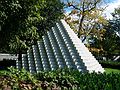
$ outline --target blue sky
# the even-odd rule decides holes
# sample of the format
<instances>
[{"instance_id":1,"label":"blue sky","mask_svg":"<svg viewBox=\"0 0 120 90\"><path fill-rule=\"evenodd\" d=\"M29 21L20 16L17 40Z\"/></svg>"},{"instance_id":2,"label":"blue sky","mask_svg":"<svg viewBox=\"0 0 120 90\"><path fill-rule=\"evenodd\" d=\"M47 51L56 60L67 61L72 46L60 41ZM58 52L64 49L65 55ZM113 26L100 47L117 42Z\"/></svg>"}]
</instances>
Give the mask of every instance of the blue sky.
<instances>
[{"instance_id":1,"label":"blue sky","mask_svg":"<svg viewBox=\"0 0 120 90\"><path fill-rule=\"evenodd\" d=\"M120 0L103 0L107 3L107 7L105 11L104 10L104 14L107 18L108 19L112 19L112 17L110 13L112 13L116 7L117 8L119 5L120 7ZM70 8L67 8L66 11L69 12L70 10ZM80 1L78 0L73 0L75 1ZM72 0L68 0L70 1L72 1ZM67 0L63 0L66 1L67 1Z\"/></svg>"},{"instance_id":2,"label":"blue sky","mask_svg":"<svg viewBox=\"0 0 120 90\"><path fill-rule=\"evenodd\" d=\"M116 7L117 8L119 5L120 7L120 0L109 0L108 6L104 12L106 15L108 19L112 19L112 17L110 13L112 13Z\"/></svg>"},{"instance_id":3,"label":"blue sky","mask_svg":"<svg viewBox=\"0 0 120 90\"><path fill-rule=\"evenodd\" d=\"M115 0L107 0L108 3L110 3L114 1L117 1Z\"/></svg>"}]
</instances>

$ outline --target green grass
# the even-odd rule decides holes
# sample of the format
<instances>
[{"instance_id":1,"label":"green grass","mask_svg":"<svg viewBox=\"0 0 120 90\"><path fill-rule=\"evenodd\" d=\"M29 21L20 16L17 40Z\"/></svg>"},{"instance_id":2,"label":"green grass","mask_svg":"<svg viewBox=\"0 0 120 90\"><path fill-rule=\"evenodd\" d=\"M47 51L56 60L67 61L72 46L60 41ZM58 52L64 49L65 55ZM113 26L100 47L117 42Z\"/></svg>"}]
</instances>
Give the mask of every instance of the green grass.
<instances>
[{"instance_id":1,"label":"green grass","mask_svg":"<svg viewBox=\"0 0 120 90\"><path fill-rule=\"evenodd\" d=\"M107 74L112 73L120 73L120 70L118 69L106 68L105 67L105 71Z\"/></svg>"}]
</instances>

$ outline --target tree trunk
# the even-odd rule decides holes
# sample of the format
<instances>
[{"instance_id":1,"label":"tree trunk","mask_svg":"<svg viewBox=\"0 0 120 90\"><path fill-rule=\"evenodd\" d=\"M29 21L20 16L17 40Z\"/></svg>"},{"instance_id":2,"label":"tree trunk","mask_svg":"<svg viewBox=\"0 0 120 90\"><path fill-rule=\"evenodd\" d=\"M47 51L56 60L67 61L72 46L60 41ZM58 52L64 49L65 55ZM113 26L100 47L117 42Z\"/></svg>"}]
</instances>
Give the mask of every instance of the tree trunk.
<instances>
[{"instance_id":1,"label":"tree trunk","mask_svg":"<svg viewBox=\"0 0 120 90\"><path fill-rule=\"evenodd\" d=\"M82 16L80 14L79 17L79 21L80 19L79 25L78 34L78 38L80 38L80 32L82 29L82 24L85 16L84 12L85 14L84 2L83 3L82 9L83 8L82 12ZM81 20L80 17L80 15L81 16Z\"/></svg>"},{"instance_id":2,"label":"tree trunk","mask_svg":"<svg viewBox=\"0 0 120 90\"><path fill-rule=\"evenodd\" d=\"M85 16L83 15L81 18L79 25L78 34L78 38L80 38L80 32L82 29L82 24Z\"/></svg>"},{"instance_id":3,"label":"tree trunk","mask_svg":"<svg viewBox=\"0 0 120 90\"><path fill-rule=\"evenodd\" d=\"M21 61L22 59L22 54L21 50L19 50L18 55L18 61Z\"/></svg>"}]
</instances>

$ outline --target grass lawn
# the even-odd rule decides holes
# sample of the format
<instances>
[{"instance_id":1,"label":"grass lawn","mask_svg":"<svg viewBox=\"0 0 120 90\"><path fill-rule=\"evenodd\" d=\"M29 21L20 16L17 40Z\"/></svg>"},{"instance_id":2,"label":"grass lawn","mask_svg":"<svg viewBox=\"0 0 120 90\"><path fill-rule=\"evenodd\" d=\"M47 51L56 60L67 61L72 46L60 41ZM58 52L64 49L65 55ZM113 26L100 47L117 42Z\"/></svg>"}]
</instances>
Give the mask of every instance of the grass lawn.
<instances>
[{"instance_id":1,"label":"grass lawn","mask_svg":"<svg viewBox=\"0 0 120 90\"><path fill-rule=\"evenodd\" d=\"M106 68L105 67L105 72L108 73L108 74L113 72L114 73L120 73L120 70L118 69Z\"/></svg>"}]
</instances>

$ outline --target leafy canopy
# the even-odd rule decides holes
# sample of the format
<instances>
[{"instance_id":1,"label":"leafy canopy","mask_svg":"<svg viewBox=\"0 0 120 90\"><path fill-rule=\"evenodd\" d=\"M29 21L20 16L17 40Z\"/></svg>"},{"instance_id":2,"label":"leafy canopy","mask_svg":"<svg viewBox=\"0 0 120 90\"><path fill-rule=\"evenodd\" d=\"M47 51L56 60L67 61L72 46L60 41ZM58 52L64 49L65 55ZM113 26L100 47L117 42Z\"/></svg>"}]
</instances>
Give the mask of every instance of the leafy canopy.
<instances>
[{"instance_id":1,"label":"leafy canopy","mask_svg":"<svg viewBox=\"0 0 120 90\"><path fill-rule=\"evenodd\" d=\"M63 7L64 5L59 1L61 0L0 0L0 52L7 52L14 53L21 50L21 51L26 49L32 45L33 43L34 45L39 38L40 40L40 38L46 30L49 30L56 20L60 19L60 18L63 12Z\"/></svg>"},{"instance_id":2,"label":"leafy canopy","mask_svg":"<svg viewBox=\"0 0 120 90\"><path fill-rule=\"evenodd\" d=\"M71 7L72 7L72 8L71 12L67 15L66 16L65 18L66 20L78 35L79 39L82 36L86 37L82 40L84 41L85 40L87 36L93 36L93 35L99 38L100 38L100 34L99 36L98 33L104 31L103 26L103 25L107 24L107 20L104 18L102 14L103 14L104 9L105 8L101 7L100 6L102 2L102 0L81 0L78 2L74 2L74 0L71 1L73 2L68 2L68 6Z\"/></svg>"}]
</instances>

